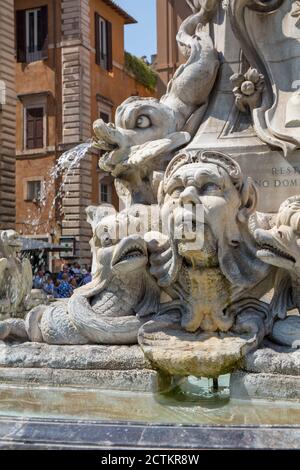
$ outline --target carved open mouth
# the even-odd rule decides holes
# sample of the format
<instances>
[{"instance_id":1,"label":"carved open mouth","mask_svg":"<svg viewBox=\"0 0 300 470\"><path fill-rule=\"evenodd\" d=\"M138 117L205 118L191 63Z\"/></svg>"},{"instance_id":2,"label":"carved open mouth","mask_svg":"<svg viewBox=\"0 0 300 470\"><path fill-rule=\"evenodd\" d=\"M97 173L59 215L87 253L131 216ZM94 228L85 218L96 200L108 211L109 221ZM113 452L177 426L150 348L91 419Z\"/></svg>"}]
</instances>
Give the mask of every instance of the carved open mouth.
<instances>
[{"instance_id":1,"label":"carved open mouth","mask_svg":"<svg viewBox=\"0 0 300 470\"><path fill-rule=\"evenodd\" d=\"M22 242L20 240L16 239L11 239L13 240L8 240L8 245L11 247L22 247Z\"/></svg>"},{"instance_id":2,"label":"carved open mouth","mask_svg":"<svg viewBox=\"0 0 300 470\"><path fill-rule=\"evenodd\" d=\"M126 262L132 262L137 260L141 260L147 258L147 254L145 249L141 246L138 244L133 244L124 249L119 255L113 262L114 266L121 263Z\"/></svg>"},{"instance_id":3,"label":"carved open mouth","mask_svg":"<svg viewBox=\"0 0 300 470\"><path fill-rule=\"evenodd\" d=\"M115 127L113 124L107 124L105 123L100 119L94 123L94 130L96 138L94 142L94 146L99 149L107 152L111 152L120 148L120 144L122 136L121 136L119 131Z\"/></svg>"},{"instance_id":4,"label":"carved open mouth","mask_svg":"<svg viewBox=\"0 0 300 470\"><path fill-rule=\"evenodd\" d=\"M121 147L117 144L114 144L101 139L97 139L99 140L95 141L95 147L106 152L111 152L115 150L117 150Z\"/></svg>"},{"instance_id":5,"label":"carved open mouth","mask_svg":"<svg viewBox=\"0 0 300 470\"><path fill-rule=\"evenodd\" d=\"M294 263L296 262L295 258L277 247L274 246L268 243L262 243L261 245L260 243L260 248L257 254L260 257L267 257L274 256L278 257L283 258Z\"/></svg>"}]
</instances>

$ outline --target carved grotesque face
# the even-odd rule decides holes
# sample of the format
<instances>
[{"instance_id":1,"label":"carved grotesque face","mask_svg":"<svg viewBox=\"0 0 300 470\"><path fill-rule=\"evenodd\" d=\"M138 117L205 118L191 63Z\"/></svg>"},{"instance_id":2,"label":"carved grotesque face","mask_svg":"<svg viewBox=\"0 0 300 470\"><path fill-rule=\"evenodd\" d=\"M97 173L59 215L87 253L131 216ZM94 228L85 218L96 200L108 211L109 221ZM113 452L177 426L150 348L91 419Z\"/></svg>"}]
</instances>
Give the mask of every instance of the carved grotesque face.
<instances>
[{"instance_id":1,"label":"carved grotesque face","mask_svg":"<svg viewBox=\"0 0 300 470\"><path fill-rule=\"evenodd\" d=\"M189 262L198 266L218 266L218 252L221 245L227 245L235 248L239 245L240 237L237 221L237 214L241 203L239 194L226 171L214 164L202 164L196 163L183 166L174 173L167 183L165 189L165 196L163 208L163 216L166 217L167 212L172 213L174 220L174 230L183 228L183 238L178 242L179 253ZM186 221L188 221L188 226L184 227Z\"/></svg>"}]
</instances>

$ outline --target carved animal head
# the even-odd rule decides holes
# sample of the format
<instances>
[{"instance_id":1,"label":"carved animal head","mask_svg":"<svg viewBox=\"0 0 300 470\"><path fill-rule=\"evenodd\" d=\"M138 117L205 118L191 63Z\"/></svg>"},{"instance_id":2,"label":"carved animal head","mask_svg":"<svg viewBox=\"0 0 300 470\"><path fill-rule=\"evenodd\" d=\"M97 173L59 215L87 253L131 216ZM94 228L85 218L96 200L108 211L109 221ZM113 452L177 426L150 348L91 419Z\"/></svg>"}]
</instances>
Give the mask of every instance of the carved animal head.
<instances>
[{"instance_id":1,"label":"carved animal head","mask_svg":"<svg viewBox=\"0 0 300 470\"><path fill-rule=\"evenodd\" d=\"M0 231L0 257L6 258L16 256L18 251L20 251L22 244L19 237L18 233L13 230L2 230L4 231Z\"/></svg>"},{"instance_id":2,"label":"carved animal head","mask_svg":"<svg viewBox=\"0 0 300 470\"><path fill-rule=\"evenodd\" d=\"M160 290L156 283L150 275L148 269L148 254L147 245L144 239L144 234L147 229L148 222L143 225L140 214L141 207L138 205L134 205L118 213L110 208L90 206L87 210L89 223L91 223L93 231L92 247L93 251L93 279L91 291L95 292L94 287L98 293L117 278L130 289L136 289L138 284L141 290L141 299L139 303L136 307L136 313L140 316L145 316L158 311L160 296ZM90 290L88 285L81 289Z\"/></svg>"},{"instance_id":3,"label":"carved animal head","mask_svg":"<svg viewBox=\"0 0 300 470\"><path fill-rule=\"evenodd\" d=\"M94 274L101 272L101 278L110 278L115 275L120 276L128 276L139 271L145 271L148 261L147 246L142 234L136 233L139 228L140 223L138 214L133 205L131 208L118 213L113 208L97 207L91 206L87 209L88 217L88 221L92 224L93 234L92 244L94 263L93 270Z\"/></svg>"},{"instance_id":4,"label":"carved animal head","mask_svg":"<svg viewBox=\"0 0 300 470\"><path fill-rule=\"evenodd\" d=\"M269 230L257 229L254 235L259 247L257 255L260 259L269 264L292 271L296 269L300 269L300 196L295 196L288 199L280 206L276 221L276 225Z\"/></svg>"},{"instance_id":5,"label":"carved animal head","mask_svg":"<svg viewBox=\"0 0 300 470\"><path fill-rule=\"evenodd\" d=\"M99 165L104 169L117 176L124 171L122 164L128 161L132 152L136 154L140 148L144 150L144 143L151 143L152 158L158 156L182 145L188 141L189 134L178 132L175 113L171 108L155 99L151 98L130 97L117 108L115 121L115 125L105 123L100 119L94 122L94 131L97 139L95 146L107 152L100 160ZM183 134L183 138L178 144L178 135ZM164 139L170 136L170 140L167 146ZM152 146L157 142L157 145Z\"/></svg>"}]
</instances>

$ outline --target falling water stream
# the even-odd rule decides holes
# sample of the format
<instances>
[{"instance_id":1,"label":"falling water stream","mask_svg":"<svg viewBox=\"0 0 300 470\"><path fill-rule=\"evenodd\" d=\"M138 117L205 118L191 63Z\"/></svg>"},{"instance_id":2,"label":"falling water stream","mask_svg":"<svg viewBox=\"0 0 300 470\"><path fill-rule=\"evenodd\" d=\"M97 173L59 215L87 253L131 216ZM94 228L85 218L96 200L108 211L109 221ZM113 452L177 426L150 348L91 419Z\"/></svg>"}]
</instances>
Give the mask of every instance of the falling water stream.
<instances>
[{"instance_id":1,"label":"falling water stream","mask_svg":"<svg viewBox=\"0 0 300 470\"><path fill-rule=\"evenodd\" d=\"M23 223L25 227L30 227L31 235L37 235L43 225L43 233L49 233L54 230L54 236L56 231L54 220L55 209L63 216L63 210L62 199L69 196L69 192L65 190L71 178L80 167L80 163L86 156L93 146L92 139L66 151L59 157L55 165L51 168L42 184L40 197L35 209L28 209L26 220ZM51 204L49 206L49 198L57 181L59 181L59 186L55 189ZM41 248L39 255L39 265L42 267L44 252ZM23 252L23 257L30 255L30 253Z\"/></svg>"},{"instance_id":2,"label":"falling water stream","mask_svg":"<svg viewBox=\"0 0 300 470\"><path fill-rule=\"evenodd\" d=\"M29 225L34 228L39 226L43 212L46 208L49 201L49 195L56 181L60 180L59 186L55 193L48 213L46 219L48 223L48 228L50 228L50 224L53 220L53 210L58 202L64 195L68 196L69 192L65 193L65 187L69 182L71 177L75 175L75 171L80 167L80 163L86 156L93 146L92 140L90 140L64 152L58 159L55 165L49 171L42 185L40 199L39 198L38 214L29 211L28 216L25 222L25 225Z\"/></svg>"},{"instance_id":3,"label":"falling water stream","mask_svg":"<svg viewBox=\"0 0 300 470\"><path fill-rule=\"evenodd\" d=\"M70 177L74 176L76 170L79 169L81 162L91 149L93 146L92 140L81 144L65 152L60 156L55 165L50 171L44 183L44 186L42 190L41 200L41 204L44 208L47 203L47 197L51 188L52 188L55 181L61 178L61 182L52 202L48 217L50 217L57 201L64 196L64 190L70 179ZM67 191L66 196L70 195Z\"/></svg>"}]
</instances>

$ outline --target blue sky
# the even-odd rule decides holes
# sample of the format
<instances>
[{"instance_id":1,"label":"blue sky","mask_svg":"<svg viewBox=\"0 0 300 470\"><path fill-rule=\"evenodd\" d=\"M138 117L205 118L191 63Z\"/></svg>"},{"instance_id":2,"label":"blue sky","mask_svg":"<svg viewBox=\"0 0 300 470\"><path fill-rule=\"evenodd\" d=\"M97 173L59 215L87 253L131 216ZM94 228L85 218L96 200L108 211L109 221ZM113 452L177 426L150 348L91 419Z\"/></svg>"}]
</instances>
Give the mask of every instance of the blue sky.
<instances>
[{"instance_id":1,"label":"blue sky","mask_svg":"<svg viewBox=\"0 0 300 470\"><path fill-rule=\"evenodd\" d=\"M124 9L138 21L138 24L125 26L125 49L130 52L139 57L146 55L150 61L150 55L156 53L156 0L116 0L116 3Z\"/></svg>"}]
</instances>

